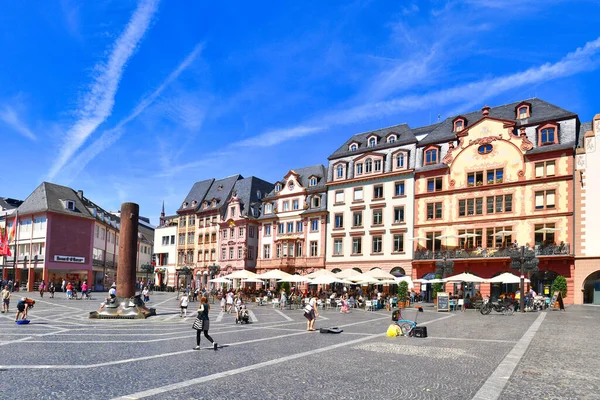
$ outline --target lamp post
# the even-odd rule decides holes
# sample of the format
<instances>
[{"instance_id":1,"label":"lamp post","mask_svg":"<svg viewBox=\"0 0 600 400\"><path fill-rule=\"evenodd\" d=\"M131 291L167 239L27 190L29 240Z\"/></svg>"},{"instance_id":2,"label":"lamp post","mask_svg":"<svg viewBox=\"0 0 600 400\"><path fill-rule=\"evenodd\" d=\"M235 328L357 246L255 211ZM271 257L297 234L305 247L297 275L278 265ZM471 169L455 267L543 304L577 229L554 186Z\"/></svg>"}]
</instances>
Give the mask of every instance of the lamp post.
<instances>
[{"instance_id":1,"label":"lamp post","mask_svg":"<svg viewBox=\"0 0 600 400\"><path fill-rule=\"evenodd\" d=\"M441 261L436 261L435 266L436 264L436 274L441 274L443 279L448 274L454 273L453 272L454 263L452 260L448 260L447 257L447 253L448 252L444 251L443 258Z\"/></svg>"},{"instance_id":2,"label":"lamp post","mask_svg":"<svg viewBox=\"0 0 600 400\"><path fill-rule=\"evenodd\" d=\"M525 271L530 272L535 272L539 270L538 266L539 262L534 250L527 249L522 245L520 250L514 251L510 255L512 260L510 265L511 269L520 270L520 301L519 305L521 313L525 313L525 309L524 305L525 301L525 288L524 275Z\"/></svg>"}]
</instances>

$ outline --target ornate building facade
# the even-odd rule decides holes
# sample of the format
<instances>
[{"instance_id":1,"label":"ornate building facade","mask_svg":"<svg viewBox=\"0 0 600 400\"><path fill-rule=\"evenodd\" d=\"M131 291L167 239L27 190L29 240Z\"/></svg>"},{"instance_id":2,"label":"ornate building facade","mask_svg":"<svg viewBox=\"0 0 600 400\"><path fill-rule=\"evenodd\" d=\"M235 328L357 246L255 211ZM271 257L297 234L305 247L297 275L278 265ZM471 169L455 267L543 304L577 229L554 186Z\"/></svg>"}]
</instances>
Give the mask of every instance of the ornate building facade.
<instances>
[{"instance_id":1,"label":"ornate building facade","mask_svg":"<svg viewBox=\"0 0 600 400\"><path fill-rule=\"evenodd\" d=\"M266 272L271 269L280 269L289 273L296 273L305 274L325 267L327 215L327 191L326 186L327 168L321 164L289 171L280 181L275 182L274 189L263 198L262 214L259 218L258 246L259 250L259 256L256 266L258 273Z\"/></svg>"}]
</instances>

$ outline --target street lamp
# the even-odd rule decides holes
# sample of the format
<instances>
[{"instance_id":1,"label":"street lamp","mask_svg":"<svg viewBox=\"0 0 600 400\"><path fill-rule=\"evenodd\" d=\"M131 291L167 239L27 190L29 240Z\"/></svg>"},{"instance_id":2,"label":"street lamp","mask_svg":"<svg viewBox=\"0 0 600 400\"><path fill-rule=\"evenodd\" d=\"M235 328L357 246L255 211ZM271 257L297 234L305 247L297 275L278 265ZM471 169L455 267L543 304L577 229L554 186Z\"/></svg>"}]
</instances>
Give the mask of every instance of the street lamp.
<instances>
[{"instance_id":1,"label":"street lamp","mask_svg":"<svg viewBox=\"0 0 600 400\"><path fill-rule=\"evenodd\" d=\"M441 261L436 261L435 266L436 264L436 274L438 274L442 275L442 278L445 278L447 274L452 274L453 272L454 265L454 261L450 260L447 259L447 255L446 251L444 251L443 258Z\"/></svg>"},{"instance_id":2,"label":"street lamp","mask_svg":"<svg viewBox=\"0 0 600 400\"><path fill-rule=\"evenodd\" d=\"M524 304L525 300L524 273L526 271L530 273L535 272L539 270L538 266L539 262L534 250L526 249L525 246L521 246L521 249L516 251L512 251L510 255L511 258L510 269L520 270L520 303L519 305L521 313L525 312Z\"/></svg>"}]
</instances>

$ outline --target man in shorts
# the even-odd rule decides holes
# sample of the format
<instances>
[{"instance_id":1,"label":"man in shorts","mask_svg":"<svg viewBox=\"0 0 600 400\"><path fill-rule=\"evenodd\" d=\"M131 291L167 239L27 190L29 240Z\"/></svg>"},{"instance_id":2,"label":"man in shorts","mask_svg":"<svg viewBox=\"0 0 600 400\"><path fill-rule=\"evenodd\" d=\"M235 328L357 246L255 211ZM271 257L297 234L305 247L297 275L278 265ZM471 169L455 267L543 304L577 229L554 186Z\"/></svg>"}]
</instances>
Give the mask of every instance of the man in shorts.
<instances>
[{"instance_id":1,"label":"man in shorts","mask_svg":"<svg viewBox=\"0 0 600 400\"><path fill-rule=\"evenodd\" d=\"M18 310L15 318L15 322L18 321L20 316L22 315L22 319L25 320L27 319L28 309L32 307L35 303L35 301L31 299L24 297L18 301L17 306L17 310Z\"/></svg>"},{"instance_id":2,"label":"man in shorts","mask_svg":"<svg viewBox=\"0 0 600 400\"><path fill-rule=\"evenodd\" d=\"M8 287L9 286L4 286L3 290L1 291L2 305L2 313L8 313L9 311L10 297L10 291Z\"/></svg>"}]
</instances>

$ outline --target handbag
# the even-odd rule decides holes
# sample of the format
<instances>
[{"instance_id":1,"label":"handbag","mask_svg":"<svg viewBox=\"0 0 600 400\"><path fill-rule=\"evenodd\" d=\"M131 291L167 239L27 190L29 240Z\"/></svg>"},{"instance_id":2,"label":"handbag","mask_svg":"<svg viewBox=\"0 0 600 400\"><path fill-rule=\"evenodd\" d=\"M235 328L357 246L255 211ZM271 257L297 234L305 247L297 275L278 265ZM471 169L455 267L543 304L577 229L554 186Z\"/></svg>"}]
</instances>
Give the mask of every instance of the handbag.
<instances>
[{"instance_id":1,"label":"handbag","mask_svg":"<svg viewBox=\"0 0 600 400\"><path fill-rule=\"evenodd\" d=\"M202 330L203 326L203 320L196 318L192 326L193 329L198 330Z\"/></svg>"}]
</instances>

